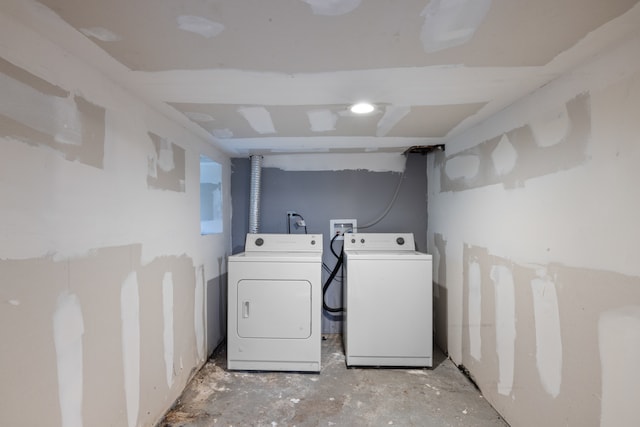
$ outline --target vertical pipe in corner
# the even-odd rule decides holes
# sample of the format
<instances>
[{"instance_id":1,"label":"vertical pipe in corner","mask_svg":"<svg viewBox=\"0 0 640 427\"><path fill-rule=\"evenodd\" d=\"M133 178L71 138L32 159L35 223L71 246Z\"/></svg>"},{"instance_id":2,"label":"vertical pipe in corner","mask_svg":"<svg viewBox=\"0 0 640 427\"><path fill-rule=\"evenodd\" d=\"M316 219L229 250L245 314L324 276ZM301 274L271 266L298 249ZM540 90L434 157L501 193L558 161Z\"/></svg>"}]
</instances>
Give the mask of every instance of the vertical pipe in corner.
<instances>
[{"instance_id":1,"label":"vertical pipe in corner","mask_svg":"<svg viewBox=\"0 0 640 427\"><path fill-rule=\"evenodd\" d=\"M250 156L251 162L250 194L249 219L249 233L254 234L258 233L259 223L261 175L262 159L264 157L257 155Z\"/></svg>"}]
</instances>

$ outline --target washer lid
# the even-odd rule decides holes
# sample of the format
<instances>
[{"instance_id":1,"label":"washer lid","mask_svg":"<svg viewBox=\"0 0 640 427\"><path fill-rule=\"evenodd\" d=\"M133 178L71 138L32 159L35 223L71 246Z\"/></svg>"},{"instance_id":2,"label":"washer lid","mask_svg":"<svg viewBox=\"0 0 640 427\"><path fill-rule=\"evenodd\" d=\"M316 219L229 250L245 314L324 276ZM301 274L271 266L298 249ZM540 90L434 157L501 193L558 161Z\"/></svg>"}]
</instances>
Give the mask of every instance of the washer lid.
<instances>
[{"instance_id":1,"label":"washer lid","mask_svg":"<svg viewBox=\"0 0 640 427\"><path fill-rule=\"evenodd\" d=\"M409 261L420 260L418 261L432 260L432 255L414 251L385 251L353 250L345 251L346 260L400 260Z\"/></svg>"}]
</instances>

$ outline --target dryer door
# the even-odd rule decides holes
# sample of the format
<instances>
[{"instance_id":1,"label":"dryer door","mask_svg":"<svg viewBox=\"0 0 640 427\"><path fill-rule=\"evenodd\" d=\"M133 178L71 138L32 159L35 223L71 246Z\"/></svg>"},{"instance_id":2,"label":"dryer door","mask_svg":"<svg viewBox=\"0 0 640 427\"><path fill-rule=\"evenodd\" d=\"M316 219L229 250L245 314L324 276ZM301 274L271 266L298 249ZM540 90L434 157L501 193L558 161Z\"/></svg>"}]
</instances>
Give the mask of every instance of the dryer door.
<instances>
[{"instance_id":1,"label":"dryer door","mask_svg":"<svg viewBox=\"0 0 640 427\"><path fill-rule=\"evenodd\" d=\"M311 283L307 281L289 280L242 280L238 282L237 314L238 336L245 338L272 338L305 339L311 336L311 306L312 302L311 291Z\"/></svg>"}]
</instances>

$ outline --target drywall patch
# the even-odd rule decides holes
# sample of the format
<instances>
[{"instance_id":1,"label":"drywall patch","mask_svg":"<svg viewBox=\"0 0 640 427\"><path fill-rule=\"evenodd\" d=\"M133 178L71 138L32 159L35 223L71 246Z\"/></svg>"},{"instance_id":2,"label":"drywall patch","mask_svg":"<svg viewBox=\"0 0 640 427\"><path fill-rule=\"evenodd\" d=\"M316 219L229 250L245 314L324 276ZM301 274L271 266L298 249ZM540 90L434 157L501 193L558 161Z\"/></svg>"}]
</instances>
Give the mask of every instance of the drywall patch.
<instances>
[{"instance_id":1,"label":"drywall patch","mask_svg":"<svg viewBox=\"0 0 640 427\"><path fill-rule=\"evenodd\" d=\"M318 15L337 16L346 14L356 9L360 4L362 0L302 0L310 6L314 14Z\"/></svg>"},{"instance_id":2,"label":"drywall patch","mask_svg":"<svg viewBox=\"0 0 640 427\"><path fill-rule=\"evenodd\" d=\"M252 128L259 134L272 134L276 132L274 126L270 113L263 107L241 107L236 111L244 117Z\"/></svg>"},{"instance_id":3,"label":"drywall patch","mask_svg":"<svg viewBox=\"0 0 640 427\"><path fill-rule=\"evenodd\" d=\"M600 426L628 426L637 425L638 419L638 396L640 396L640 370L636 369L640 357L640 306L636 305L606 311L601 314L598 324L599 349L602 369L602 390Z\"/></svg>"},{"instance_id":4,"label":"drywall patch","mask_svg":"<svg viewBox=\"0 0 640 427\"><path fill-rule=\"evenodd\" d=\"M507 135L503 135L495 149L492 151L491 156L496 172L500 176L508 174L515 166L517 159L517 154Z\"/></svg>"},{"instance_id":5,"label":"drywall patch","mask_svg":"<svg viewBox=\"0 0 640 427\"><path fill-rule=\"evenodd\" d=\"M531 281L531 288L533 296L533 302L535 325L536 351L536 364L540 377L541 382L545 390L554 398L559 396L562 378L562 346L561 329L557 294L555 284L550 277L544 275Z\"/></svg>"},{"instance_id":6,"label":"drywall patch","mask_svg":"<svg viewBox=\"0 0 640 427\"><path fill-rule=\"evenodd\" d=\"M124 371L124 379L128 427L133 427L137 425L139 411L140 391L140 317L139 319L140 306L137 273L133 272L128 275L121 287L121 302L122 352Z\"/></svg>"},{"instance_id":7,"label":"drywall patch","mask_svg":"<svg viewBox=\"0 0 640 427\"><path fill-rule=\"evenodd\" d=\"M497 387L498 393L507 396L511 394L513 387L514 376L515 354L516 325L514 280L512 272L509 268L503 265L496 265L491 268L490 276L494 284L495 300L496 351L499 363L499 377Z\"/></svg>"},{"instance_id":8,"label":"drywall patch","mask_svg":"<svg viewBox=\"0 0 640 427\"><path fill-rule=\"evenodd\" d=\"M148 157L148 166L147 183L149 188L181 192L185 192L185 149L151 132L147 132L154 146L154 153Z\"/></svg>"},{"instance_id":9,"label":"drywall patch","mask_svg":"<svg viewBox=\"0 0 640 427\"><path fill-rule=\"evenodd\" d=\"M475 177L478 173L480 165L480 158L476 155L464 155L462 156L457 156L446 162L444 170L447 177L453 180L463 179L467 180Z\"/></svg>"},{"instance_id":10,"label":"drywall patch","mask_svg":"<svg viewBox=\"0 0 640 427\"><path fill-rule=\"evenodd\" d=\"M412 107L406 106L391 105L386 107L383 115L377 124L376 136L380 137L384 137L392 130L394 126L398 123L406 116L410 113Z\"/></svg>"},{"instance_id":11,"label":"drywall patch","mask_svg":"<svg viewBox=\"0 0 640 427\"><path fill-rule=\"evenodd\" d=\"M315 110L307 111L307 115L310 123L312 132L324 132L336 130L335 129L338 117L338 116L330 110L326 109L322 109L320 110Z\"/></svg>"},{"instance_id":12,"label":"drywall patch","mask_svg":"<svg viewBox=\"0 0 640 427\"><path fill-rule=\"evenodd\" d=\"M173 384L173 379L174 345L174 322L173 315L174 311L173 296L173 277L171 272L166 272L163 278L162 285L163 326L163 341L165 368L167 385L170 390Z\"/></svg>"},{"instance_id":13,"label":"drywall patch","mask_svg":"<svg viewBox=\"0 0 640 427\"><path fill-rule=\"evenodd\" d=\"M103 168L105 128L105 109L89 102L80 96L74 95L35 76L19 68L4 60L0 59L0 132L0 137L8 137L35 146L42 146L50 148L67 160L76 161L99 168Z\"/></svg>"},{"instance_id":14,"label":"drywall patch","mask_svg":"<svg viewBox=\"0 0 640 427\"><path fill-rule=\"evenodd\" d=\"M58 298L56 311L53 316L53 328L57 367L60 409L62 420L62 427L81 427L83 423L82 413L83 391L83 345L84 323L79 298L75 294L64 292Z\"/></svg>"},{"instance_id":15,"label":"drywall patch","mask_svg":"<svg viewBox=\"0 0 640 427\"><path fill-rule=\"evenodd\" d=\"M206 38L212 38L220 34L225 28L223 24L215 22L203 17L188 15L182 15L177 18L178 28L184 31L194 33Z\"/></svg>"},{"instance_id":16,"label":"drywall patch","mask_svg":"<svg viewBox=\"0 0 640 427\"><path fill-rule=\"evenodd\" d=\"M91 27L89 28L80 28L80 32L82 32L85 36L93 38L105 42L113 42L122 40L122 37L116 34L109 30L102 27Z\"/></svg>"},{"instance_id":17,"label":"drywall patch","mask_svg":"<svg viewBox=\"0 0 640 427\"><path fill-rule=\"evenodd\" d=\"M469 334L469 352L472 357L478 361L482 359L481 337L482 315L482 288L480 264L473 259L468 265L468 312Z\"/></svg>"},{"instance_id":18,"label":"drywall patch","mask_svg":"<svg viewBox=\"0 0 640 427\"><path fill-rule=\"evenodd\" d=\"M591 135L590 95L586 93L577 96L565 104L569 123L565 137L560 142L556 142L558 132L546 132L546 137L552 139L549 142L538 140L534 136L531 125L526 125L512 130L447 158L435 157L441 168L440 178L441 191L462 191L502 183L506 189L521 186L529 179L579 167L588 161L588 147ZM505 136L515 151L510 157L516 156L515 164L508 172L506 167L496 170L492 156ZM478 173L473 176L457 171L465 169L461 165L468 161L468 156L476 156L479 162ZM451 162L455 162L454 166L449 167ZM542 132L537 138L543 138Z\"/></svg>"},{"instance_id":19,"label":"drywall patch","mask_svg":"<svg viewBox=\"0 0 640 427\"><path fill-rule=\"evenodd\" d=\"M467 43L473 36L484 20L491 6L491 0L431 0L420 15L425 19L419 36L426 53L433 53Z\"/></svg>"}]
</instances>

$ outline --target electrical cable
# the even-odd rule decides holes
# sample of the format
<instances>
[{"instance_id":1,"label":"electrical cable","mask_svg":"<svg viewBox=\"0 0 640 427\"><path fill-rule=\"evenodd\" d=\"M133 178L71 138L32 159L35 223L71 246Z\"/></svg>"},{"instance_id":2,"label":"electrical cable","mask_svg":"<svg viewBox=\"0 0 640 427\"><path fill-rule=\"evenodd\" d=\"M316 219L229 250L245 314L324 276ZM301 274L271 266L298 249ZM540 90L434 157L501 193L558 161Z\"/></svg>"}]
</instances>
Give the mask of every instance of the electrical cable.
<instances>
[{"instance_id":1,"label":"electrical cable","mask_svg":"<svg viewBox=\"0 0 640 427\"><path fill-rule=\"evenodd\" d=\"M300 218L305 231L305 234L308 234L307 229L306 222L303 217L300 214L294 213L290 216L294 217L296 216ZM299 224L298 226L300 226Z\"/></svg>"},{"instance_id":2,"label":"electrical cable","mask_svg":"<svg viewBox=\"0 0 640 427\"><path fill-rule=\"evenodd\" d=\"M291 216L288 212L287 215L287 234L291 234L290 225L290 218Z\"/></svg>"},{"instance_id":3,"label":"electrical cable","mask_svg":"<svg viewBox=\"0 0 640 427\"><path fill-rule=\"evenodd\" d=\"M304 227L305 234L308 234L306 223L306 222L303 217L299 214L294 212L287 212L287 234L291 234L291 218L294 217L299 217L300 219L300 224L295 224L299 227Z\"/></svg>"},{"instance_id":4,"label":"electrical cable","mask_svg":"<svg viewBox=\"0 0 640 427\"><path fill-rule=\"evenodd\" d=\"M403 182L407 166L405 160L405 167L401 175L390 203L388 205L383 213L379 217L372 221L364 225L359 225L357 229L365 229L374 226L387 216L391 209L395 203L399 194L402 182Z\"/></svg>"}]
</instances>

